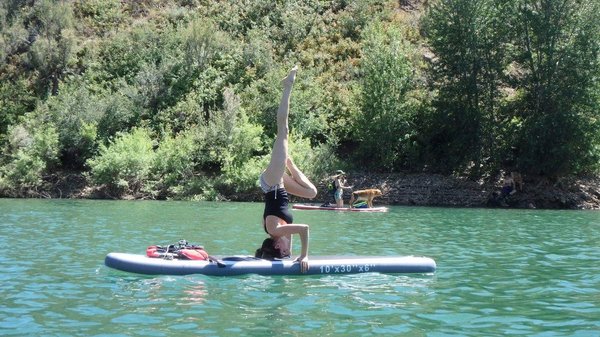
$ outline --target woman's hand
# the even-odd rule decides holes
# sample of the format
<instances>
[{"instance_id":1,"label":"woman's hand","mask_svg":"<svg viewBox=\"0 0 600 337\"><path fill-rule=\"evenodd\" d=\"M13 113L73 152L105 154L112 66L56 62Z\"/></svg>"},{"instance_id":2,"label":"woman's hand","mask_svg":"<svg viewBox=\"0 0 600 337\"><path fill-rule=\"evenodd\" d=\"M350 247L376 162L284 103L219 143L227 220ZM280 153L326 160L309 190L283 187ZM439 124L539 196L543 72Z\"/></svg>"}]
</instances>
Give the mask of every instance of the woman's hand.
<instances>
[{"instance_id":1,"label":"woman's hand","mask_svg":"<svg viewBox=\"0 0 600 337\"><path fill-rule=\"evenodd\" d=\"M300 263L300 268L302 273L306 273L309 269L308 257L306 256L303 257L301 256L294 261Z\"/></svg>"}]
</instances>

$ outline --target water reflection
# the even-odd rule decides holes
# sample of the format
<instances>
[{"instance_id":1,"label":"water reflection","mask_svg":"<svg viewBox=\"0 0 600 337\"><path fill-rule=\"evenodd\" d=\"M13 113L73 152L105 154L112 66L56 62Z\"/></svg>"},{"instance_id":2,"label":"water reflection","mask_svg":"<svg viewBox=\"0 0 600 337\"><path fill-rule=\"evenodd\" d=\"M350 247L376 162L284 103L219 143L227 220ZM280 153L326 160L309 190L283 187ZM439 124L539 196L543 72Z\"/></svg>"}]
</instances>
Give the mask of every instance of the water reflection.
<instances>
[{"instance_id":1,"label":"water reflection","mask_svg":"<svg viewBox=\"0 0 600 337\"><path fill-rule=\"evenodd\" d=\"M200 281L201 280L196 280L186 287L184 291L185 294L188 295L185 300L192 304L201 304L205 302L208 294L205 286L204 282Z\"/></svg>"}]
</instances>

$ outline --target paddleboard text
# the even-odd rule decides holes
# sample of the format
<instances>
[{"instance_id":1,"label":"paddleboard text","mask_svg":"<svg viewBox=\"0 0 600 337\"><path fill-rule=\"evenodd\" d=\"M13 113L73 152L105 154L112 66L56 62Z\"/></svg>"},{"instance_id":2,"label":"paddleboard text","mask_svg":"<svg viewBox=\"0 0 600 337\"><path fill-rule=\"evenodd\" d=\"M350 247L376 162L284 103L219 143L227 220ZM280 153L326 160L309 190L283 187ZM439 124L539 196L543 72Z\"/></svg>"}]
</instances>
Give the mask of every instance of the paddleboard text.
<instances>
[{"instance_id":1,"label":"paddleboard text","mask_svg":"<svg viewBox=\"0 0 600 337\"><path fill-rule=\"evenodd\" d=\"M371 268L376 266L373 264L354 264L352 265L326 265L320 266L320 273L323 274L351 273L356 273L369 272Z\"/></svg>"}]
</instances>

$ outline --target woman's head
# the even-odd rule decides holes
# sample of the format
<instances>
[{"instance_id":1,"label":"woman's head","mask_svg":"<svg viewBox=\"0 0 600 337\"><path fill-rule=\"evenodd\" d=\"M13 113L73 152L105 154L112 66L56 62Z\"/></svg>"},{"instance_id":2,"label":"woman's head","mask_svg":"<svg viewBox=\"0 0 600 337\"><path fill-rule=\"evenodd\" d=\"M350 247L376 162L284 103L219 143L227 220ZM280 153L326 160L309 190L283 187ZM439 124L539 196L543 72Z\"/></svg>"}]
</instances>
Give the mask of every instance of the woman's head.
<instances>
[{"instance_id":1,"label":"woman's head","mask_svg":"<svg viewBox=\"0 0 600 337\"><path fill-rule=\"evenodd\" d=\"M286 237L276 238L271 237L264 240L262 244L261 248L257 249L255 256L259 258L268 259L270 260L283 258L290 257L289 241Z\"/></svg>"},{"instance_id":2,"label":"woman's head","mask_svg":"<svg viewBox=\"0 0 600 337\"><path fill-rule=\"evenodd\" d=\"M282 236L275 239L274 244L274 248L280 252L280 256L285 257L289 256L291 255L290 250L290 241L286 236Z\"/></svg>"}]
</instances>

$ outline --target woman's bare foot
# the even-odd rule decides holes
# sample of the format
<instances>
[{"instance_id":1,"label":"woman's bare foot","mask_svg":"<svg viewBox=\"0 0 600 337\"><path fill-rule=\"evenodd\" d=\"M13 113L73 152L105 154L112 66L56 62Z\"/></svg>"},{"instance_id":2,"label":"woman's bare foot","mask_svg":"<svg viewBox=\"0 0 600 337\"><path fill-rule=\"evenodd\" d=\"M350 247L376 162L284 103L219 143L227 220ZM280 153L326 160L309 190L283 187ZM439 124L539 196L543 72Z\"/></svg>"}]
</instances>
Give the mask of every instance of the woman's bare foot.
<instances>
[{"instance_id":1,"label":"woman's bare foot","mask_svg":"<svg viewBox=\"0 0 600 337\"><path fill-rule=\"evenodd\" d=\"M296 74L298 70L298 65L297 65L293 67L288 74L282 81L282 86L285 87L291 87L295 81Z\"/></svg>"}]
</instances>

